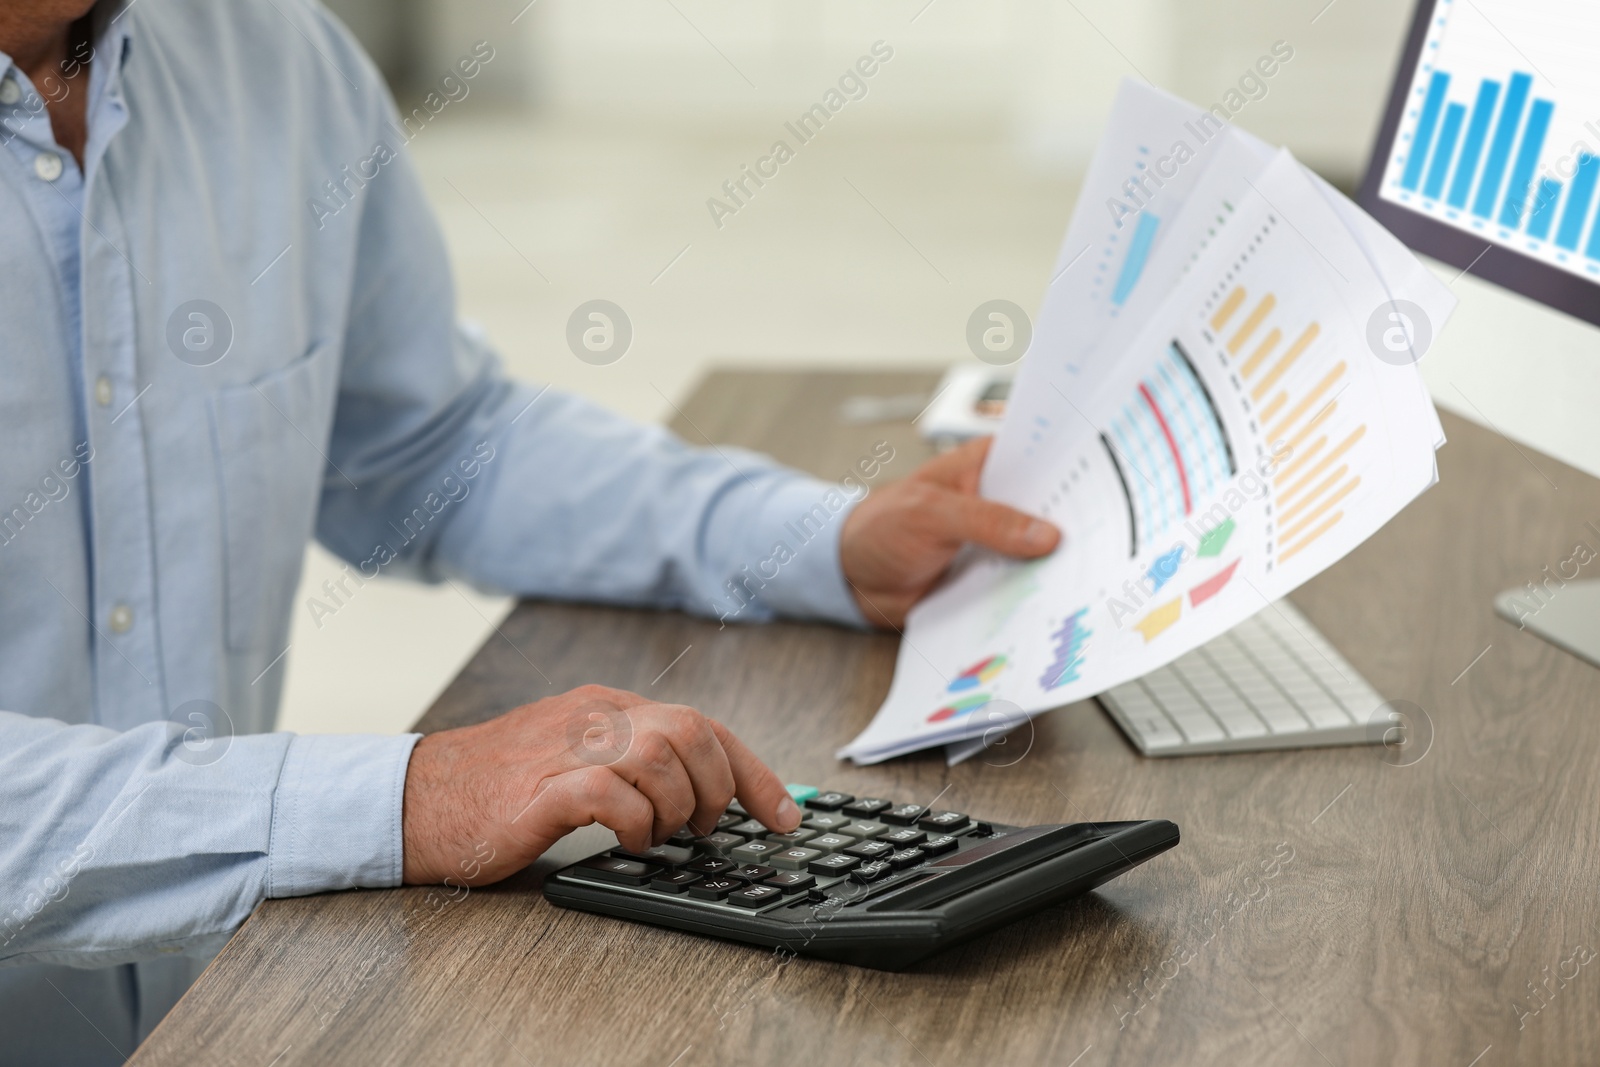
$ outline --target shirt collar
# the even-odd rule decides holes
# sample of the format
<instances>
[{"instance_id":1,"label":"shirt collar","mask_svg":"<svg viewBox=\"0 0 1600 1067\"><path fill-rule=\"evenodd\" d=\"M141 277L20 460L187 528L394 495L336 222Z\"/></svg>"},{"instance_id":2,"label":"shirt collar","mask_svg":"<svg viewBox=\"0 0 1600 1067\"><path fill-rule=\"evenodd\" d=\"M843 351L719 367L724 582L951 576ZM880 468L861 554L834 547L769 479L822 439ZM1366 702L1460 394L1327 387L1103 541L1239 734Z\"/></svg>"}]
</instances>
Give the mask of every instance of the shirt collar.
<instances>
[{"instance_id":1,"label":"shirt collar","mask_svg":"<svg viewBox=\"0 0 1600 1067\"><path fill-rule=\"evenodd\" d=\"M90 40L96 62L105 62L109 74L119 74L126 61L131 45L131 18L126 17L138 0L101 0L92 11ZM9 74L14 66L14 61L8 53L0 49L0 79Z\"/></svg>"}]
</instances>

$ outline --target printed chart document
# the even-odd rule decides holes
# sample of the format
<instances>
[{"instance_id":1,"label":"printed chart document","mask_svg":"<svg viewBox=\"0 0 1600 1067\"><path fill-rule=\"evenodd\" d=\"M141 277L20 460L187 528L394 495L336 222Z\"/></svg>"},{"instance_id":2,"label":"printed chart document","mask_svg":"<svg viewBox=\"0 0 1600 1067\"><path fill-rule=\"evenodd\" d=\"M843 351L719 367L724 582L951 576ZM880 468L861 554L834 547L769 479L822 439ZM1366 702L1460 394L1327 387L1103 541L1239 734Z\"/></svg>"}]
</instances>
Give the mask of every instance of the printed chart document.
<instances>
[{"instance_id":1,"label":"printed chart document","mask_svg":"<svg viewBox=\"0 0 1600 1067\"><path fill-rule=\"evenodd\" d=\"M1030 715L1083 699L1156 669L1241 622L1346 555L1437 479L1434 454L1444 437L1409 346L1437 333L1454 304L1446 289L1393 238L1294 160L1154 89L1126 84L1094 163L984 475L984 494L1053 520L1063 531L1062 547L1046 559L1023 564L973 550L908 618L890 693L873 722L839 754L865 764L942 743L962 755Z\"/></svg>"}]
</instances>

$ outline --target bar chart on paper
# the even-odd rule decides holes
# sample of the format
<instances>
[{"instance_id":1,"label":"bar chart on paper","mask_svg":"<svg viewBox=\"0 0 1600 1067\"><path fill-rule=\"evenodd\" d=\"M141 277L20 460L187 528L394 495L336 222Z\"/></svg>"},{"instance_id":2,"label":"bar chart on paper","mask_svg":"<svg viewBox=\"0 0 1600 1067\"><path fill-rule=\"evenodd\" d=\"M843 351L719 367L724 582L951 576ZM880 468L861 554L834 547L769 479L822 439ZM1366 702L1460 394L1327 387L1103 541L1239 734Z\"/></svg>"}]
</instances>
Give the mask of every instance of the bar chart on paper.
<instances>
[{"instance_id":1,"label":"bar chart on paper","mask_svg":"<svg viewBox=\"0 0 1600 1067\"><path fill-rule=\"evenodd\" d=\"M1567 41L1600 37L1600 5L1574 0L1437 0L1423 55L1386 171L1381 196L1469 232L1580 275L1600 275L1600 116L1584 103L1600 98L1600 74ZM1521 25L1544 28L1514 46L1495 28L1501 11Z\"/></svg>"}]
</instances>

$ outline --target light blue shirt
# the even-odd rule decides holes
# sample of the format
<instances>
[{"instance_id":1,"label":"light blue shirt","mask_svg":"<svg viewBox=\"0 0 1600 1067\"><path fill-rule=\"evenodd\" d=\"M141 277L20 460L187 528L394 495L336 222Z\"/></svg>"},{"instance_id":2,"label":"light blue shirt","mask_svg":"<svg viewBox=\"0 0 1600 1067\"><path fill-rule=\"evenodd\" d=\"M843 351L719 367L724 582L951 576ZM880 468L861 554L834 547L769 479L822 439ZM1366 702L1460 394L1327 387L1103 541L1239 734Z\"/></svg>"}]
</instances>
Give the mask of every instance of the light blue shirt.
<instances>
[{"instance_id":1,"label":"light blue shirt","mask_svg":"<svg viewBox=\"0 0 1600 1067\"><path fill-rule=\"evenodd\" d=\"M399 120L376 72L341 26L306 0L143 0L96 12L84 170L57 145L36 87L0 53L0 725L0 1062L120 1062L261 899L400 883L402 786L414 737L271 734L289 646L292 604L306 541L313 536L351 564L328 609L381 575L460 580L514 594L668 606L750 620L778 613L860 622L839 570L837 538L850 503L838 489L737 449L691 449L661 429L629 423L576 397L508 381L482 339L457 326L445 249L405 146L424 122Z\"/></svg>"}]
</instances>

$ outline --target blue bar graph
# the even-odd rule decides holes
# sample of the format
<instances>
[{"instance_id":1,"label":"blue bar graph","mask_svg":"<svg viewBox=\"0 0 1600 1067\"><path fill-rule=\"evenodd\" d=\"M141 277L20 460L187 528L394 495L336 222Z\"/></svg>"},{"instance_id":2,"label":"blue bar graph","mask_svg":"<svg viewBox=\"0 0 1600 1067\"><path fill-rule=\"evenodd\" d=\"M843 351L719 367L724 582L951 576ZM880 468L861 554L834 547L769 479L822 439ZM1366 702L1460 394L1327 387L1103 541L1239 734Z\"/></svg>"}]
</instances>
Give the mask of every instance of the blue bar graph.
<instances>
[{"instance_id":1,"label":"blue bar graph","mask_svg":"<svg viewBox=\"0 0 1600 1067\"><path fill-rule=\"evenodd\" d=\"M1528 229L1529 236L1542 240L1547 239L1556 215L1556 205L1560 198L1563 183L1547 178L1540 180L1535 197L1535 204L1529 220Z\"/></svg>"},{"instance_id":2,"label":"blue bar graph","mask_svg":"<svg viewBox=\"0 0 1600 1067\"><path fill-rule=\"evenodd\" d=\"M1486 219L1491 218L1500 192L1505 170L1509 161L1512 146L1531 85L1531 76L1524 73L1517 73L1512 76L1494 136L1482 181L1473 205L1473 214Z\"/></svg>"},{"instance_id":3,"label":"blue bar graph","mask_svg":"<svg viewBox=\"0 0 1600 1067\"><path fill-rule=\"evenodd\" d=\"M1429 198L1438 199L1442 191L1466 111L1464 105L1452 103L1447 107L1444 121L1428 172L1423 192Z\"/></svg>"},{"instance_id":4,"label":"blue bar graph","mask_svg":"<svg viewBox=\"0 0 1600 1067\"><path fill-rule=\"evenodd\" d=\"M1437 71L1432 74L1419 121L1408 156L1401 183L1404 188L1415 191L1420 183L1450 79L1449 74Z\"/></svg>"},{"instance_id":5,"label":"blue bar graph","mask_svg":"<svg viewBox=\"0 0 1600 1067\"><path fill-rule=\"evenodd\" d=\"M1514 229L1519 227L1528 192L1550 122L1553 104L1546 100L1535 98L1513 168L1510 181L1499 219L1500 225Z\"/></svg>"},{"instance_id":6,"label":"blue bar graph","mask_svg":"<svg viewBox=\"0 0 1600 1067\"><path fill-rule=\"evenodd\" d=\"M1600 159L1588 153L1581 153L1576 174L1572 180L1564 213L1561 220L1555 243L1560 247L1572 251L1576 250L1595 190L1597 178L1600 178Z\"/></svg>"},{"instance_id":7,"label":"blue bar graph","mask_svg":"<svg viewBox=\"0 0 1600 1067\"><path fill-rule=\"evenodd\" d=\"M1111 297L1112 303L1117 306L1123 305L1135 286L1142 272L1159 224L1159 219L1146 210L1140 214L1134 232L1129 241L1128 251L1118 275Z\"/></svg>"},{"instance_id":8,"label":"blue bar graph","mask_svg":"<svg viewBox=\"0 0 1600 1067\"><path fill-rule=\"evenodd\" d=\"M1585 255L1592 260L1600 261L1600 223L1591 228L1589 240L1585 248Z\"/></svg>"},{"instance_id":9,"label":"blue bar graph","mask_svg":"<svg viewBox=\"0 0 1600 1067\"><path fill-rule=\"evenodd\" d=\"M1448 202L1451 207L1464 208L1476 174L1489 127L1498 101L1501 87L1500 82L1484 79L1480 85L1467 135L1449 192Z\"/></svg>"}]
</instances>

